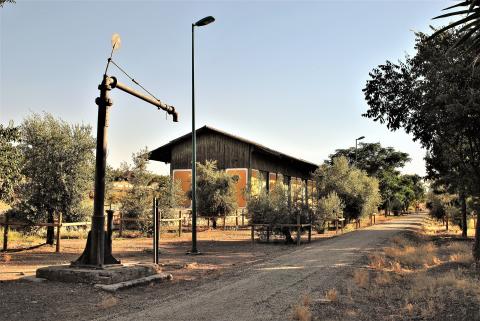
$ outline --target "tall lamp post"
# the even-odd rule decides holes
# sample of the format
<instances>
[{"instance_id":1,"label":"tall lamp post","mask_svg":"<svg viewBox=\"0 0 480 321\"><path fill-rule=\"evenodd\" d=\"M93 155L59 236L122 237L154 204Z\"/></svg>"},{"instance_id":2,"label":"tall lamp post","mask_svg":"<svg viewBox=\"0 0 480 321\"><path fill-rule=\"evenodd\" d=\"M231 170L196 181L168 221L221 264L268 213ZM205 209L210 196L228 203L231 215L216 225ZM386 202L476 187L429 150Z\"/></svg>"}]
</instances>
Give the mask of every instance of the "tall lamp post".
<instances>
[{"instance_id":1,"label":"tall lamp post","mask_svg":"<svg viewBox=\"0 0 480 321\"><path fill-rule=\"evenodd\" d=\"M362 136L355 139L355 165L357 165L357 157L358 141L364 139L365 137L366 136Z\"/></svg>"},{"instance_id":2,"label":"tall lamp post","mask_svg":"<svg viewBox=\"0 0 480 321\"><path fill-rule=\"evenodd\" d=\"M209 24L215 21L214 17L208 16L192 24L192 248L189 254L198 254L199 252L197 248L197 238L196 219L197 215L196 208L196 142L195 119L195 88L194 65L194 33L195 27L201 27Z\"/></svg>"}]
</instances>

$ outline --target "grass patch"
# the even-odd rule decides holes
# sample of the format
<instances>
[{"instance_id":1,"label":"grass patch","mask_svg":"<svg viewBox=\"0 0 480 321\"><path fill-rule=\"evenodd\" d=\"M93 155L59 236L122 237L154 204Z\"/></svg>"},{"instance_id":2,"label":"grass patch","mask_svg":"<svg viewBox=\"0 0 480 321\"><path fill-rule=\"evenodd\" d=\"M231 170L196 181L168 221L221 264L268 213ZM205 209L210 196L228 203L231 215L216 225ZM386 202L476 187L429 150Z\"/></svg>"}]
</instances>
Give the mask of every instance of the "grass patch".
<instances>
[{"instance_id":1,"label":"grass patch","mask_svg":"<svg viewBox=\"0 0 480 321\"><path fill-rule=\"evenodd\" d=\"M312 308L314 320L353 320L357 321L396 320L443 320L447 321L480 320L480 275L473 265L472 250L472 241L459 238L460 230L446 233L444 226L432 220L427 220L422 232L406 234L392 238L387 246L369 255L366 264L367 268L351 268L351 278L336 283L336 300L328 305L320 305Z\"/></svg>"}]
</instances>

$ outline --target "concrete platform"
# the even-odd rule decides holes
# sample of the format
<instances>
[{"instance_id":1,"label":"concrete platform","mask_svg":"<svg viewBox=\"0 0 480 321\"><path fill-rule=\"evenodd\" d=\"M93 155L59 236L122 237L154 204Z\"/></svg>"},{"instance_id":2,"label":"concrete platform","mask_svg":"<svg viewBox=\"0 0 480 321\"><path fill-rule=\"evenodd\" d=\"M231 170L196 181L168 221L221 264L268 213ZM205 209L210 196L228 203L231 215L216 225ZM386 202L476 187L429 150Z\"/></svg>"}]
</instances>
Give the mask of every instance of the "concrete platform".
<instances>
[{"instance_id":1,"label":"concrete platform","mask_svg":"<svg viewBox=\"0 0 480 321\"><path fill-rule=\"evenodd\" d=\"M42 278L53 281L73 283L104 284L112 284L124 282L151 276L159 273L160 269L157 265L145 263L139 264L125 264L105 267L104 269L96 269L80 267L72 267L69 265L62 265L43 267L36 270L36 278Z\"/></svg>"}]
</instances>

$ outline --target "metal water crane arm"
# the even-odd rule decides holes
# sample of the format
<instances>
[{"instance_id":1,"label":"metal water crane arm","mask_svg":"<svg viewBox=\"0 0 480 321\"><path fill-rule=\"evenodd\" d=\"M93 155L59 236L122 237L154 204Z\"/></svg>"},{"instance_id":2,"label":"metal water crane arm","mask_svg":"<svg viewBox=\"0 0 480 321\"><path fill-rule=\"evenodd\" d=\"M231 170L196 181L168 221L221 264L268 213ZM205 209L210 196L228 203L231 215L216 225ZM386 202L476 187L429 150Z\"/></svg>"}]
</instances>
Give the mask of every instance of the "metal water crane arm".
<instances>
[{"instance_id":1,"label":"metal water crane arm","mask_svg":"<svg viewBox=\"0 0 480 321\"><path fill-rule=\"evenodd\" d=\"M110 84L111 88L117 88L136 97L145 101L165 111L173 116L173 121L178 123L178 114L173 106L164 103L149 96L147 96L125 85L120 82L118 82L116 78L111 76L110 79L111 79Z\"/></svg>"}]
</instances>

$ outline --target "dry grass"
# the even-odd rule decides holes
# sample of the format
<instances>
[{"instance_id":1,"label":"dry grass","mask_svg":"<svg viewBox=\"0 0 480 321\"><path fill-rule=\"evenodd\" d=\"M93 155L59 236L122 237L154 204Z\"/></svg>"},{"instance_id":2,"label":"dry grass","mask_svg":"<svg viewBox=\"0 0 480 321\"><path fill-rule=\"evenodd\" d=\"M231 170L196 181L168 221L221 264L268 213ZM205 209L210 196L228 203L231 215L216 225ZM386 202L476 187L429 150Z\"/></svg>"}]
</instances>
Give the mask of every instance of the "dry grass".
<instances>
[{"instance_id":1,"label":"dry grass","mask_svg":"<svg viewBox=\"0 0 480 321\"><path fill-rule=\"evenodd\" d=\"M330 288L332 289L327 290L325 294L325 298L330 301L333 302L337 301L338 297L338 291L334 288Z\"/></svg>"},{"instance_id":2,"label":"dry grass","mask_svg":"<svg viewBox=\"0 0 480 321\"><path fill-rule=\"evenodd\" d=\"M311 321L312 319L312 314L310 310L311 303L311 299L309 295L307 295L309 294L303 295L298 304L293 307L293 314L292 318L293 320L306 321Z\"/></svg>"},{"instance_id":3,"label":"dry grass","mask_svg":"<svg viewBox=\"0 0 480 321\"><path fill-rule=\"evenodd\" d=\"M379 286L383 286L391 284L394 280L391 274L387 272L379 272L374 279L374 283Z\"/></svg>"},{"instance_id":4,"label":"dry grass","mask_svg":"<svg viewBox=\"0 0 480 321\"><path fill-rule=\"evenodd\" d=\"M0 262L7 263L11 261L12 260L12 256L10 254L6 253L2 253L0 257Z\"/></svg>"},{"instance_id":5,"label":"dry grass","mask_svg":"<svg viewBox=\"0 0 480 321\"><path fill-rule=\"evenodd\" d=\"M395 237L393 241L395 245L384 249L384 253L390 262L384 262L383 266L390 265L393 271L400 271L404 268L408 269L438 265L440 261L438 258L438 249L433 243L420 244L417 242L411 241L407 239L399 237ZM377 262L371 262L371 265L379 265L377 257Z\"/></svg>"},{"instance_id":6,"label":"dry grass","mask_svg":"<svg viewBox=\"0 0 480 321\"><path fill-rule=\"evenodd\" d=\"M119 300L114 296L110 295L103 297L101 301L96 305L98 308L105 309L111 308L117 305Z\"/></svg>"},{"instance_id":7,"label":"dry grass","mask_svg":"<svg viewBox=\"0 0 480 321\"><path fill-rule=\"evenodd\" d=\"M367 288L370 282L370 277L368 271L361 269L363 270L356 270L354 273L353 278L355 283L358 287Z\"/></svg>"}]
</instances>

